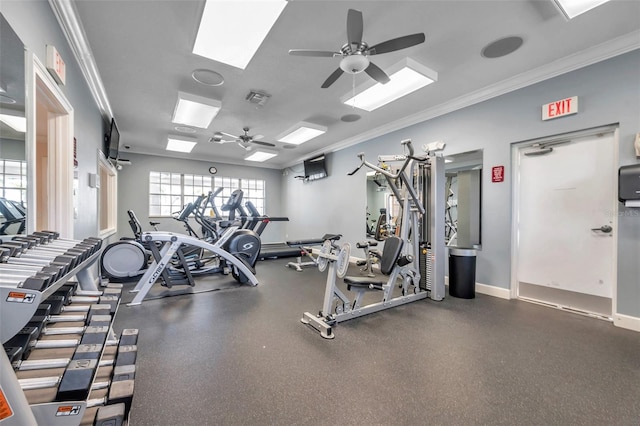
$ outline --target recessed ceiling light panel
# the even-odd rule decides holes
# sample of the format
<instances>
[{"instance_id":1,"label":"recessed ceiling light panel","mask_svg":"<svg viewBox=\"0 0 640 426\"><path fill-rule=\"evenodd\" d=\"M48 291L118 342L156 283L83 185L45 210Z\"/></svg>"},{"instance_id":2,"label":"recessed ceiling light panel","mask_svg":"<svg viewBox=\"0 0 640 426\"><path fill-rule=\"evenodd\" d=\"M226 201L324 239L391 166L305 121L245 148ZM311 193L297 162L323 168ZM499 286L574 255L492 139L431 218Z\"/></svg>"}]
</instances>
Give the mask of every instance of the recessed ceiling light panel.
<instances>
[{"instance_id":1,"label":"recessed ceiling light panel","mask_svg":"<svg viewBox=\"0 0 640 426\"><path fill-rule=\"evenodd\" d=\"M323 134L327 132L327 127L305 122L300 122L277 138L278 141L291 144L298 145L303 143Z\"/></svg>"},{"instance_id":2,"label":"recessed ceiling light panel","mask_svg":"<svg viewBox=\"0 0 640 426\"><path fill-rule=\"evenodd\" d=\"M207 0L204 9L192 53L242 69L245 69L287 4L287 1L275 0L230 1L226 0Z\"/></svg>"},{"instance_id":3,"label":"recessed ceiling light panel","mask_svg":"<svg viewBox=\"0 0 640 426\"><path fill-rule=\"evenodd\" d=\"M192 140L188 140L181 138L172 137L170 136L165 150L186 153L190 153L197 143L196 141Z\"/></svg>"},{"instance_id":4,"label":"recessed ceiling light panel","mask_svg":"<svg viewBox=\"0 0 640 426\"><path fill-rule=\"evenodd\" d=\"M610 0L554 0L554 3L564 16L568 20L575 18L575 17L588 11L609 1Z\"/></svg>"},{"instance_id":5,"label":"recessed ceiling light panel","mask_svg":"<svg viewBox=\"0 0 640 426\"><path fill-rule=\"evenodd\" d=\"M430 69L409 58L405 58L400 62L391 67L390 70L397 70L389 75L390 81L385 84L378 83L363 90L355 90L361 92L353 96L349 93L343 97L343 103L349 106L353 106L368 111L372 111L437 81L437 72Z\"/></svg>"},{"instance_id":6,"label":"recessed ceiling light panel","mask_svg":"<svg viewBox=\"0 0 640 426\"><path fill-rule=\"evenodd\" d=\"M179 92L178 100L174 112L172 120L173 123L196 127L205 129L208 128L212 121L221 109L221 102L216 100L203 97L182 92Z\"/></svg>"},{"instance_id":7,"label":"recessed ceiling light panel","mask_svg":"<svg viewBox=\"0 0 640 426\"><path fill-rule=\"evenodd\" d=\"M272 151L261 149L260 149L253 152L244 158L248 161L261 162L262 162L277 156L277 152L276 151Z\"/></svg>"},{"instance_id":8,"label":"recessed ceiling light panel","mask_svg":"<svg viewBox=\"0 0 640 426\"><path fill-rule=\"evenodd\" d=\"M0 121L4 123L13 129L18 132L25 133L26 131L26 119L25 117L9 115L5 114L0 114Z\"/></svg>"}]
</instances>

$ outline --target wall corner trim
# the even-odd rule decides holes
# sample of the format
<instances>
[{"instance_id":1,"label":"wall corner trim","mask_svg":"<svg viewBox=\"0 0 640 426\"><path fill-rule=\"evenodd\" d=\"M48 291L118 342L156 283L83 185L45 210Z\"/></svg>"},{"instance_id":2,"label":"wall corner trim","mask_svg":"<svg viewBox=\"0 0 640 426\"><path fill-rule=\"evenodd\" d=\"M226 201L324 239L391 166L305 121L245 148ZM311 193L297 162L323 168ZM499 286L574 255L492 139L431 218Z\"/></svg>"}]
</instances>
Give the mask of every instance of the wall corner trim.
<instances>
[{"instance_id":1,"label":"wall corner trim","mask_svg":"<svg viewBox=\"0 0 640 426\"><path fill-rule=\"evenodd\" d=\"M640 332L640 317L635 317L617 313L613 314L613 322L615 326L633 331Z\"/></svg>"}]
</instances>

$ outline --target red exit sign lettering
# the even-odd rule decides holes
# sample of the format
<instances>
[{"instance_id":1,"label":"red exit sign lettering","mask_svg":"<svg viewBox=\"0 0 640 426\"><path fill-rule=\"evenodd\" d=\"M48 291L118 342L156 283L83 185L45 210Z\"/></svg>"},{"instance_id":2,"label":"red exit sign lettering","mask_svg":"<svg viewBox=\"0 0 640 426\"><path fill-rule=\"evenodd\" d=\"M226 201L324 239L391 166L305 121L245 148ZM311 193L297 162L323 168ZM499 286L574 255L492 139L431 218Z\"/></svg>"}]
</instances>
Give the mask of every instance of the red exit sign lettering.
<instances>
[{"instance_id":1,"label":"red exit sign lettering","mask_svg":"<svg viewBox=\"0 0 640 426\"><path fill-rule=\"evenodd\" d=\"M578 96L568 98L549 103L542 106L542 121L547 120L569 115L576 114L578 111Z\"/></svg>"}]
</instances>

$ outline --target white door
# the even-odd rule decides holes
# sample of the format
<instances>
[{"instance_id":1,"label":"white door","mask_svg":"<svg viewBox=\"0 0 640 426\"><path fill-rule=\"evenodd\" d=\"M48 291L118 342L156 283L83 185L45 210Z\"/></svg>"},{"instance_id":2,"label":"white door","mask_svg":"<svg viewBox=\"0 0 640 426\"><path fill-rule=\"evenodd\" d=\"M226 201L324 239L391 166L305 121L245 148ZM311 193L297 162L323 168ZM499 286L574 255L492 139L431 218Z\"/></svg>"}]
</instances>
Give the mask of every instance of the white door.
<instances>
[{"instance_id":1,"label":"white door","mask_svg":"<svg viewBox=\"0 0 640 426\"><path fill-rule=\"evenodd\" d=\"M615 141L614 132L610 132L557 142L542 143L519 148L517 153L516 200L517 253L515 270L518 296L552 304L564 308L611 317L615 287L615 257L617 192L616 188Z\"/></svg>"}]
</instances>

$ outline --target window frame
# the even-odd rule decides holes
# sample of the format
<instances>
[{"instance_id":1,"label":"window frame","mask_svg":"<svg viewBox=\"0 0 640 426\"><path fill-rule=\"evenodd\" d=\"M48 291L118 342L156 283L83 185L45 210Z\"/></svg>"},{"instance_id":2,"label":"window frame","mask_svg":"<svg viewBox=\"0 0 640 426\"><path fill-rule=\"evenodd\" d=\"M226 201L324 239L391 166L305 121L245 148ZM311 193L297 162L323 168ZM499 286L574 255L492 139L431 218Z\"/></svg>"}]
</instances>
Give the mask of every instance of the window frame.
<instances>
[{"instance_id":1,"label":"window frame","mask_svg":"<svg viewBox=\"0 0 640 426\"><path fill-rule=\"evenodd\" d=\"M149 198L148 203L149 217L160 218L171 218L176 211L180 211L186 204L194 200L198 195L211 191L222 186L223 190L216 198L225 201L234 189L242 189L244 193L243 203L250 200L263 215L266 210L266 179L217 176L212 176L190 173L165 172L149 170ZM178 186L172 181L179 176L180 186L179 194L174 192L175 188L168 194L161 194L162 188L153 188L159 191L152 192L152 185L159 182L152 182L153 173L161 175L170 175L171 185ZM180 204L178 208L177 199L169 203L171 212L162 211L163 204L152 204L153 196L178 197ZM220 212L223 217L228 217L228 212ZM219 207L223 202L218 202L215 207ZM160 211L156 207L160 205Z\"/></svg>"}]
</instances>

